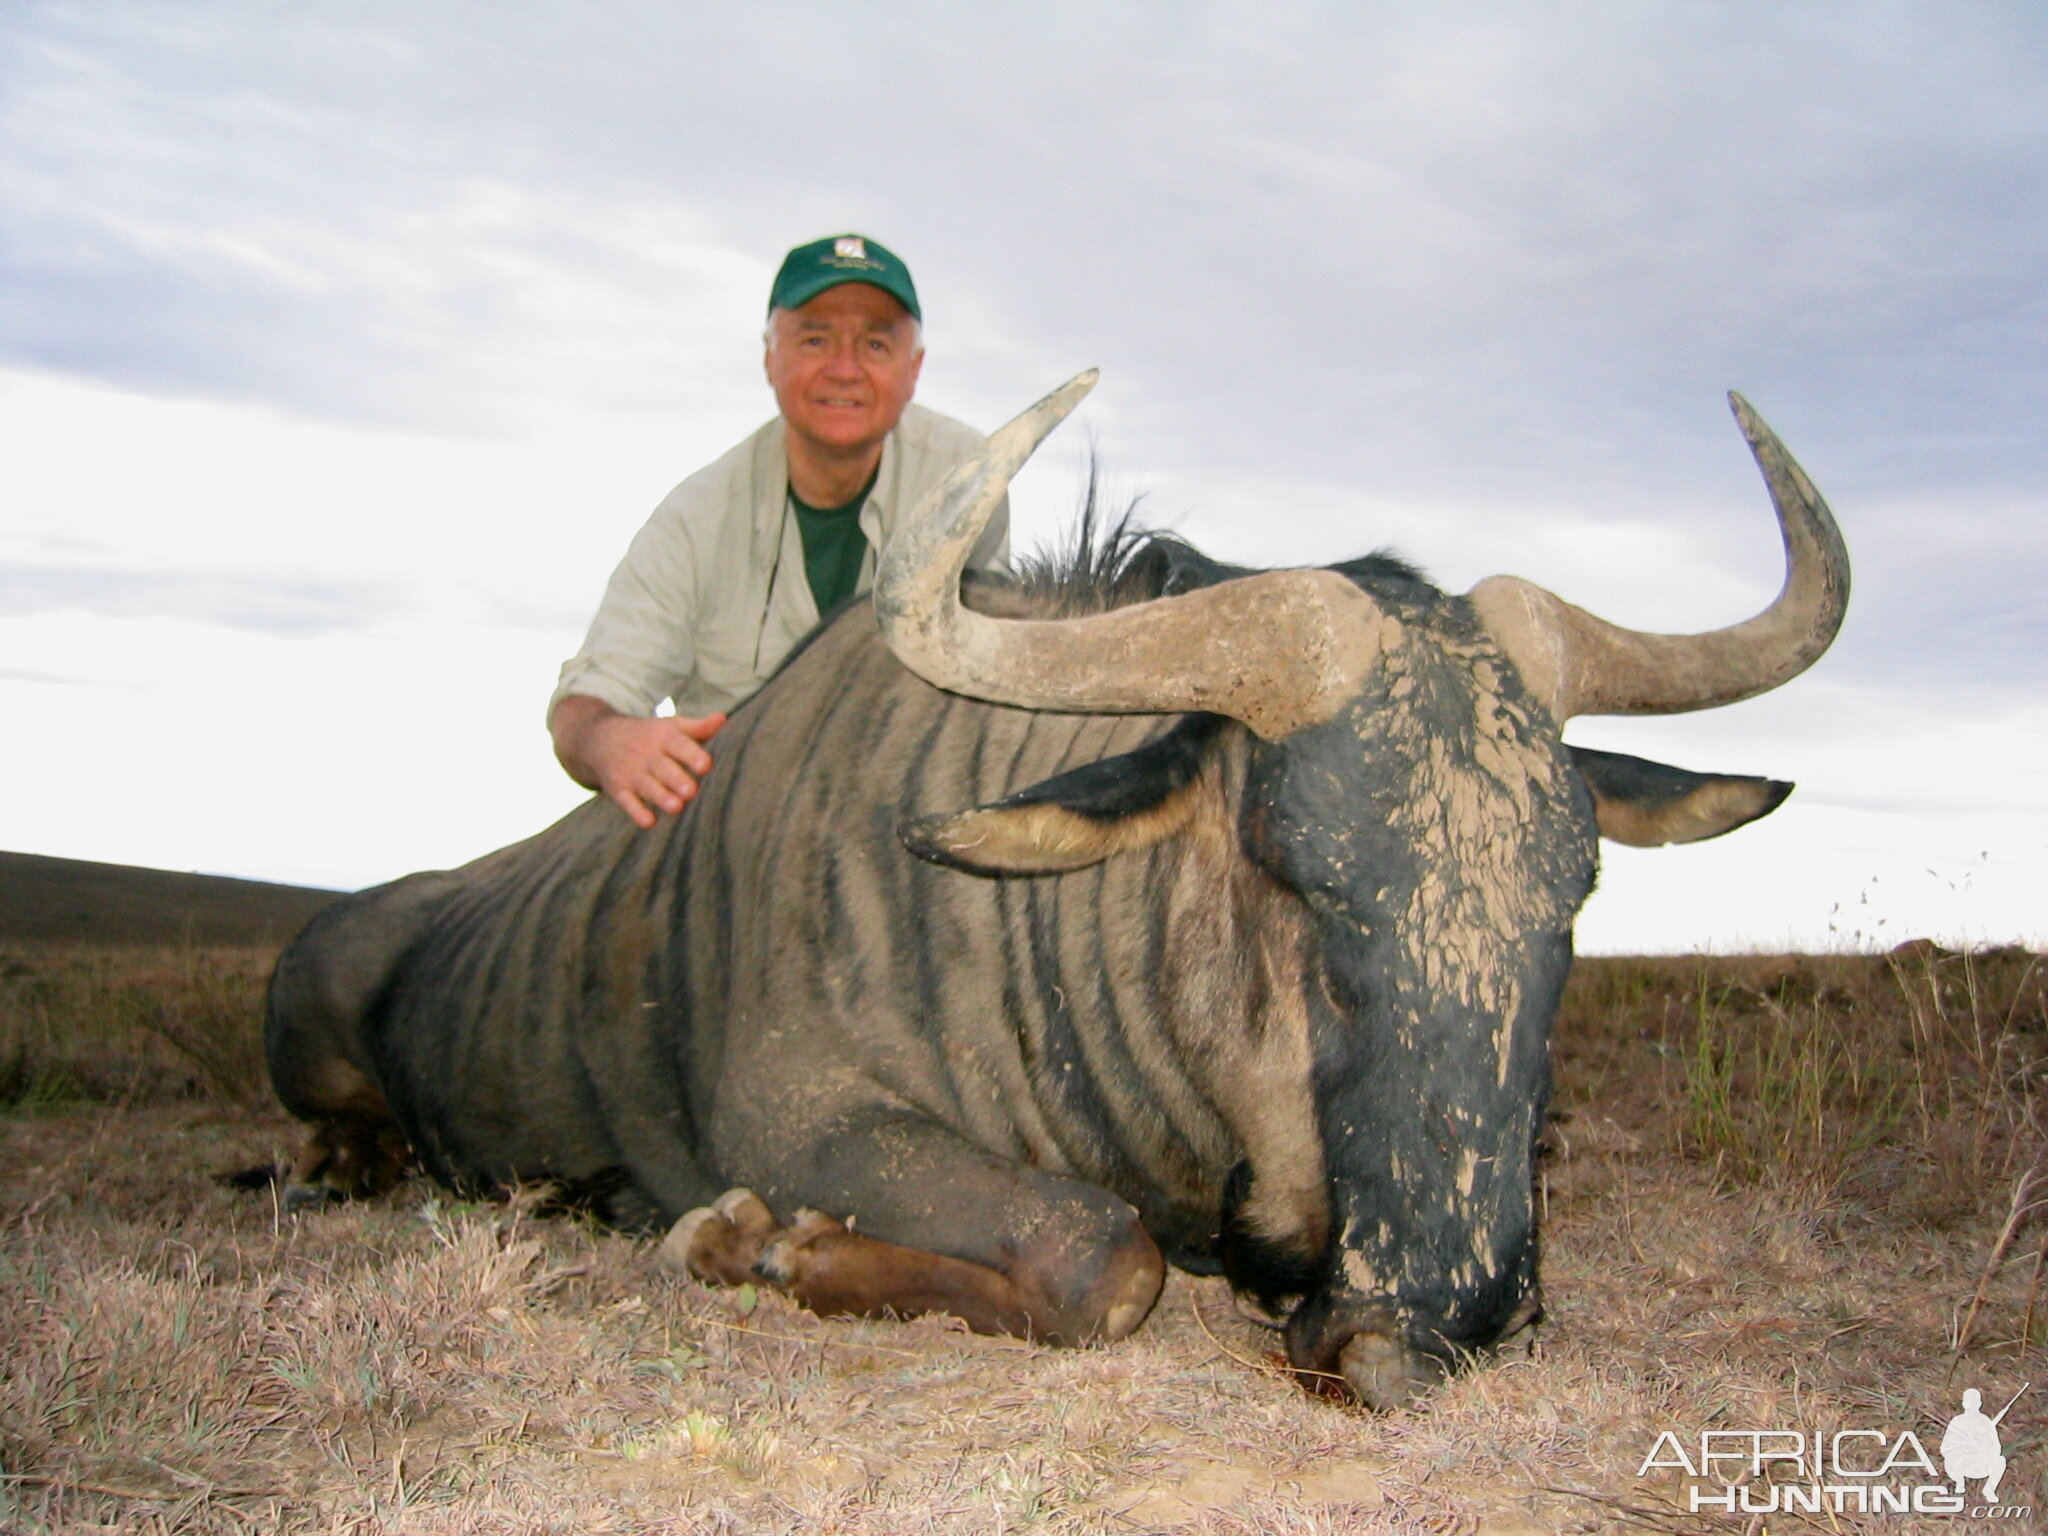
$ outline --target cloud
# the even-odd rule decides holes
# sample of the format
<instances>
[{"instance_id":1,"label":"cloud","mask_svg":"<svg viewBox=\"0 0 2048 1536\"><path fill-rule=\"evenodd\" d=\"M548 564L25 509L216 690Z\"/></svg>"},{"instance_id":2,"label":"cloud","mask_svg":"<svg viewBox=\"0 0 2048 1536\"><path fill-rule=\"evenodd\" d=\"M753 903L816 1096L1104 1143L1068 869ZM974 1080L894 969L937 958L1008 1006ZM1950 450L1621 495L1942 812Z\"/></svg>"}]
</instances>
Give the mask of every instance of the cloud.
<instances>
[{"instance_id":1,"label":"cloud","mask_svg":"<svg viewBox=\"0 0 2048 1536\"><path fill-rule=\"evenodd\" d=\"M1390 498L1576 510L1593 519L1664 517L1748 492L1718 397L1744 387L1847 509L1877 496L2011 498L2048 479L2048 301L2036 277L2048 262L2048 18L2018 9L1935 16L1874 4L1766 16L1610 2L1560 6L1204 7L1057 5L1001 16L932 4L875 15L769 2L738 16L644 4L591 13L531 2L480 9L357 5L255 15L240 7L121 5L39 13L13 30L0 343L15 359L159 392L254 401L354 423L516 434L562 408L694 415L758 393L753 344L768 269L784 244L827 227L871 227L913 254L933 312L932 391L988 422L1086 362L1104 363L1110 463L1133 471L1295 479Z\"/></svg>"},{"instance_id":2,"label":"cloud","mask_svg":"<svg viewBox=\"0 0 2048 1536\"><path fill-rule=\"evenodd\" d=\"M147 7L94 14L49 12L10 38L12 88L0 125L10 149L0 248L0 356L153 393L263 404L359 425L480 433L511 432L565 396L589 406L692 409L699 384L723 390L751 375L768 259L735 255L710 237L684 200L582 200L573 177L526 182L518 157L466 151L489 124L403 107L403 77L419 78L403 29L308 14L255 18L204 5L174 14ZM694 359L723 352L732 365L708 371Z\"/></svg>"},{"instance_id":3,"label":"cloud","mask_svg":"<svg viewBox=\"0 0 2048 1536\"><path fill-rule=\"evenodd\" d=\"M2024 10L1934 16L1869 4L1778 16L1607 3L1527 8L1050 6L1004 16L934 5L855 15L819 5L761 4L743 18L662 6L414 8L365 5L263 15L224 5L48 11L17 33L8 285L15 356L138 384L294 403L351 419L503 427L542 381L520 352L555 361L583 336L633 390L704 365L677 315L718 313L738 347L776 252L817 228L874 224L919 258L936 323L977 397L1007 405L1021 360L1046 359L1026 388L1094 359L1133 389L1132 439L1145 459L1340 475L1367 465L1382 490L1513 495L1533 473L1618 499L1665 486L1714 450L1714 398L1728 383L1806 409L1821 439L1911 456L1933 436L1971 435L1973 484L2038 472L2047 315L2034 277L2048 246L2048 106L2037 89L2048 23ZM577 366L573 385L596 389L606 369Z\"/></svg>"},{"instance_id":4,"label":"cloud","mask_svg":"<svg viewBox=\"0 0 2048 1536\"><path fill-rule=\"evenodd\" d=\"M0 682L23 683L59 687L109 688L127 686L105 680L46 672L9 666L0 666Z\"/></svg>"},{"instance_id":5,"label":"cloud","mask_svg":"<svg viewBox=\"0 0 2048 1536\"><path fill-rule=\"evenodd\" d=\"M226 570L140 571L89 567L0 565L0 619L70 612L121 618L171 617L278 636L313 635L377 626L418 606L389 585Z\"/></svg>"}]
</instances>

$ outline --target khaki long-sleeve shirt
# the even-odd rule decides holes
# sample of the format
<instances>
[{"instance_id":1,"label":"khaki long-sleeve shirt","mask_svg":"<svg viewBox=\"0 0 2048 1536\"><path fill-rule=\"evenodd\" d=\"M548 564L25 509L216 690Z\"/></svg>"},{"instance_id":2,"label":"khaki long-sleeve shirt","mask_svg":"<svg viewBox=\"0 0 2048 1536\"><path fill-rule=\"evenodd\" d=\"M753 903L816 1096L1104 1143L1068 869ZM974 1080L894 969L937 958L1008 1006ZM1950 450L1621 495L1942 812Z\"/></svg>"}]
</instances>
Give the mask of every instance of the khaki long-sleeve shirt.
<instances>
[{"instance_id":1,"label":"khaki long-sleeve shirt","mask_svg":"<svg viewBox=\"0 0 2048 1536\"><path fill-rule=\"evenodd\" d=\"M564 665L549 708L571 693L596 697L622 713L648 717L668 697L680 715L696 717L729 708L755 691L819 617L806 575L800 532L790 511L784 424L778 416L705 469L682 482L659 504L615 571L580 651ZM874 486L859 516L869 547L858 587L872 584L875 558L900 519L913 515L955 467L981 449L983 435L957 421L912 403L886 441ZM1003 504L968 562L979 569L1003 566L1008 554L1008 503Z\"/></svg>"}]
</instances>

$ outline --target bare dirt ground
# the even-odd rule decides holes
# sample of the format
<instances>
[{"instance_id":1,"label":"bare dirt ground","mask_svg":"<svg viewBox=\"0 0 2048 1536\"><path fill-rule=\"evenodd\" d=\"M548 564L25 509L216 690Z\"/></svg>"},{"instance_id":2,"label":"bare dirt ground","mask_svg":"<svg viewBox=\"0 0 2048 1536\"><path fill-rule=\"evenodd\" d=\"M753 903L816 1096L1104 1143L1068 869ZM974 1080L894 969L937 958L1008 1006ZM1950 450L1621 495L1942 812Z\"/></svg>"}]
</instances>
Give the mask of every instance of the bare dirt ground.
<instances>
[{"instance_id":1,"label":"bare dirt ground","mask_svg":"<svg viewBox=\"0 0 2048 1536\"><path fill-rule=\"evenodd\" d=\"M1559 1026L1557 1115L1545 1170L1547 1324L1536 1356L1471 1369L1414 1412L1375 1417L1312 1398L1276 1368L1275 1336L1239 1317L1222 1282L1175 1276L1150 1322L1125 1345L1078 1352L966 1335L933 1318L902 1324L819 1320L767 1292L707 1290L657 1271L649 1245L535 1211L535 1197L474 1206L415 1180L390 1199L293 1218L214 1175L286 1156L295 1130L264 1094L253 1035L262 951L70 951L16 947L0 974L0 1530L163 1532L1287 1532L1953 1532L2048 1529L2048 1182L2048 1026L2036 957L2023 954L1582 962ZM1695 1452L1701 1430L1913 1431L1932 1456L1966 1386L1995 1408L2032 1381L1999 1427L2009 1468L1999 1504L2027 1516L1693 1512L1677 1468L1638 1473L1665 1428ZM1754 1504L1774 1472L1730 1465Z\"/></svg>"}]
</instances>

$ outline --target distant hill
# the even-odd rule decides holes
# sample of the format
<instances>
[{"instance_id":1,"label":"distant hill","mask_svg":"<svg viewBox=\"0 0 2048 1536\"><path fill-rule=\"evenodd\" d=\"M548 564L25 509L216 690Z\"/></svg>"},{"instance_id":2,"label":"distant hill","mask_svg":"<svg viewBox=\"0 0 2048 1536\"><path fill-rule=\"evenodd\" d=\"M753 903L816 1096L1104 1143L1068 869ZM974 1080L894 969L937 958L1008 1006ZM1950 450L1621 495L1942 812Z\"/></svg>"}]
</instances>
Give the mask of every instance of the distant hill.
<instances>
[{"instance_id":1,"label":"distant hill","mask_svg":"<svg viewBox=\"0 0 2048 1536\"><path fill-rule=\"evenodd\" d=\"M283 943L341 893L336 891L0 851L0 943L162 944L257 945Z\"/></svg>"}]
</instances>

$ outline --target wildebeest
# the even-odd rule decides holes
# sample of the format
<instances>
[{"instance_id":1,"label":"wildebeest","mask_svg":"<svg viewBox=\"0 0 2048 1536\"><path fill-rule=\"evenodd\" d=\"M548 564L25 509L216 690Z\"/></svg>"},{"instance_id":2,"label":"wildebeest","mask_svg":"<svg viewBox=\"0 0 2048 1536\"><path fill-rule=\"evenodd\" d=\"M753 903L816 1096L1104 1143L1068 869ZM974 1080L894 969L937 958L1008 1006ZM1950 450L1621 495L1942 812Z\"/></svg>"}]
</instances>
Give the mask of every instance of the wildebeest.
<instances>
[{"instance_id":1,"label":"wildebeest","mask_svg":"<svg viewBox=\"0 0 2048 1536\"><path fill-rule=\"evenodd\" d=\"M1009 425L884 552L874 594L823 625L726 727L702 797L649 834L597 799L536 837L453 872L423 874L356 896L317 918L279 961L267 1038L278 1093L314 1129L295 1175L304 1189L370 1193L391 1180L408 1145L434 1177L463 1188L552 1179L627 1226L672 1225L663 1257L708 1281L767 1280L820 1312L954 1312L975 1328L1070 1342L1121 1338L1143 1320L1171 1263L1218 1273L1284 1324L1288 1357L1303 1374L1387 1407L1534 1321L1541 1308L1532 1174L1548 1089L1548 1038L1601 834L1643 846L1715 836L1775 808L1789 784L1693 773L1563 744L1571 715L1706 709L1777 687L1827 648L1847 603L1846 551L1806 477L1739 397L1733 404L1773 496L1788 556L1784 591L1762 615L1711 635L1624 631L1513 577L1452 597L1386 555L1322 569L1255 572L1216 563L1168 536L1115 538L1051 577L961 582L964 558L1020 463L1093 382L1086 374Z\"/></svg>"}]
</instances>

